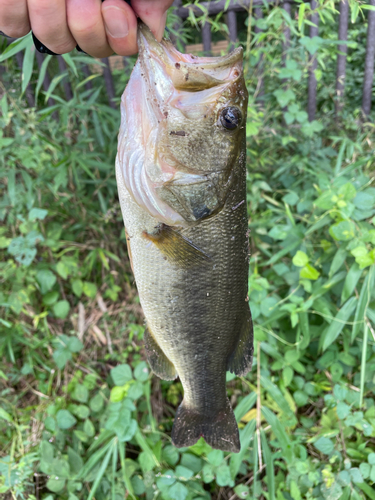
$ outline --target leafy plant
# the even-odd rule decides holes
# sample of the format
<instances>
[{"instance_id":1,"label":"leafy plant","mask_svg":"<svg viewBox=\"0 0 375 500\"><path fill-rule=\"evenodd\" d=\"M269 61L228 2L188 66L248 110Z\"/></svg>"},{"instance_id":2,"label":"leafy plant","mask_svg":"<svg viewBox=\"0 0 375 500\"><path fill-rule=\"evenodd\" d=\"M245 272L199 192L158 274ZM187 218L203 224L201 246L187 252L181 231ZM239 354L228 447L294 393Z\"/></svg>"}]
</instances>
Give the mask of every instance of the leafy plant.
<instances>
[{"instance_id":1,"label":"leafy plant","mask_svg":"<svg viewBox=\"0 0 375 500\"><path fill-rule=\"evenodd\" d=\"M363 78L363 39L367 26L360 17L365 6L355 1L351 5L346 101L340 118L334 115L335 58L337 54L337 32L333 2L320 2L320 37L308 38L309 4L301 3L292 19L279 7L264 8L263 18L255 20L250 12L238 16L239 36L246 50L245 70L250 96L247 127L248 170L247 189L251 251L249 297L255 328L255 352L253 370L244 378L227 375L227 386L240 431L241 453L230 454L211 449L202 439L191 448L177 449L169 441L173 418L182 396L181 383L160 381L150 373L143 350L143 320L131 273L113 169L120 114L109 107L100 76L83 74L84 64L94 64L91 58L73 53L64 57L67 70L58 74L56 60L48 56L37 71L30 36L15 42L0 55L7 68L0 85L0 221L0 310L0 493L6 498L56 500L119 500L125 497L172 500L258 498L269 500L374 500L375 476L375 268L375 209L373 124L361 122L359 84ZM310 54L317 55L318 109L316 120L309 122L306 112L306 81ZM123 71L114 71L117 103L129 75L131 64ZM227 37L222 15L211 19L215 37ZM192 28L208 16L195 17L192 10L183 35L195 39ZM292 30L291 45L283 65L283 31L286 25ZM36 108L27 108L23 99L29 84L37 96ZM262 61L263 95L259 96L259 61ZM62 84L69 81L73 97L67 100ZM13 60L17 52L24 52L22 69ZM50 73L51 85L42 91L43 77ZM167 23L174 32L176 20L172 13Z\"/></svg>"}]
</instances>

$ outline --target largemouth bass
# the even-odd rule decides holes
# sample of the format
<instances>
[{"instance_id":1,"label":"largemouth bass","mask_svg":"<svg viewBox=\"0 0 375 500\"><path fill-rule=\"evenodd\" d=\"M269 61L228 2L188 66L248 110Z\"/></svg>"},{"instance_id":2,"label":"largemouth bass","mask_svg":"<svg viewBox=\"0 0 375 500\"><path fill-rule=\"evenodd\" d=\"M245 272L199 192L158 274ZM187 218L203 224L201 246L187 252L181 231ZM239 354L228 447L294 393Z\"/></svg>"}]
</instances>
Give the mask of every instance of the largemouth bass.
<instances>
[{"instance_id":1,"label":"largemouth bass","mask_svg":"<svg viewBox=\"0 0 375 500\"><path fill-rule=\"evenodd\" d=\"M165 38L160 44L145 25L140 24L138 31L139 56L121 101L121 121L116 169L119 196L125 225L130 259L147 325L145 333L146 352L152 369L161 379L172 380L179 376L184 390L184 398L177 411L172 431L172 441L178 448L192 445L202 436L213 448L237 452L240 448L238 427L226 393L226 370L241 376L251 369L253 346L253 332L247 292L249 258L245 176L246 172L245 124L248 96L242 70L242 48L237 49L226 56L209 58L182 54Z\"/></svg>"}]
</instances>

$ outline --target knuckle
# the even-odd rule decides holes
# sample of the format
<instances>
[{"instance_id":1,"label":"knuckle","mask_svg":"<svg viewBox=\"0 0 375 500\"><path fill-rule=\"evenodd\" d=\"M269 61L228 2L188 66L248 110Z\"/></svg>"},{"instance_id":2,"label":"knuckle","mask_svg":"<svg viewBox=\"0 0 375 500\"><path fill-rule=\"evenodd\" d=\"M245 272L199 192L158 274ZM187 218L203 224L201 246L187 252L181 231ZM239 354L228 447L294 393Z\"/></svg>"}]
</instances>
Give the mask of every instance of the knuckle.
<instances>
[{"instance_id":1,"label":"knuckle","mask_svg":"<svg viewBox=\"0 0 375 500\"><path fill-rule=\"evenodd\" d=\"M102 31L101 19L95 18L89 19L83 21L78 22L73 19L68 19L68 25L70 30L81 37L90 38L98 37L98 33Z\"/></svg>"},{"instance_id":2,"label":"knuckle","mask_svg":"<svg viewBox=\"0 0 375 500\"><path fill-rule=\"evenodd\" d=\"M53 10L53 6L51 10L51 2L47 0L38 0L37 2L33 2L32 5L32 13L34 18L34 16L38 17L45 18L46 15L51 15L54 9Z\"/></svg>"},{"instance_id":3,"label":"knuckle","mask_svg":"<svg viewBox=\"0 0 375 500\"><path fill-rule=\"evenodd\" d=\"M18 27L9 27L1 28L0 31L4 32L8 37L15 38L20 38L26 35L27 35L31 28L27 27L20 27L16 26Z\"/></svg>"}]
</instances>

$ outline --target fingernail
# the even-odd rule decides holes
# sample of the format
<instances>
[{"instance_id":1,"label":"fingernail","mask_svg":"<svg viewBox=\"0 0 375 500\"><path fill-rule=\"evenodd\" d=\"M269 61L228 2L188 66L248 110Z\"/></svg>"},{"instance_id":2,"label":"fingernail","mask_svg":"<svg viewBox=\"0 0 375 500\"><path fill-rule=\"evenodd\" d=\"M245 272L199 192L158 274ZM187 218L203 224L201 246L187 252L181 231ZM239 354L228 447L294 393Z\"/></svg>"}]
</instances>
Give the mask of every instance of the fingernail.
<instances>
[{"instance_id":1,"label":"fingernail","mask_svg":"<svg viewBox=\"0 0 375 500\"><path fill-rule=\"evenodd\" d=\"M103 10L105 24L108 34L114 38L122 38L127 36L129 32L129 29L127 17L124 11L116 7L109 7Z\"/></svg>"}]
</instances>

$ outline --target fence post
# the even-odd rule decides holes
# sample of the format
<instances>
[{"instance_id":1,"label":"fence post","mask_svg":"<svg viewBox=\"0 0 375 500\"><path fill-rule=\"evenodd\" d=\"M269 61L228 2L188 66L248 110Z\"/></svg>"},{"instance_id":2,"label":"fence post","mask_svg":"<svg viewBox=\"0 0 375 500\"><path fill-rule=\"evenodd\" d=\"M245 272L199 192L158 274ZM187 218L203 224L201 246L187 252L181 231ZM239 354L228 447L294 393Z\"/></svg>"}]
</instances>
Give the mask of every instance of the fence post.
<instances>
[{"instance_id":1,"label":"fence post","mask_svg":"<svg viewBox=\"0 0 375 500\"><path fill-rule=\"evenodd\" d=\"M184 43L179 35L181 34L179 32L182 28L182 19L178 14L178 10L182 5L182 0L174 0L173 5L175 7L175 11L174 13L177 17L178 19L172 28L179 34L172 37L172 40L175 45L178 43L179 44L182 51L186 50L185 49Z\"/></svg>"},{"instance_id":2,"label":"fence post","mask_svg":"<svg viewBox=\"0 0 375 500\"><path fill-rule=\"evenodd\" d=\"M337 68L336 91L336 97L335 108L337 115L339 112L343 105L342 98L343 98L345 83L346 70L347 48L347 44L340 44L338 47L340 53L338 54L337 59ZM349 12L349 5L348 0L341 0L340 3L339 30L338 34L339 40L343 41L347 41L348 22Z\"/></svg>"},{"instance_id":3,"label":"fence post","mask_svg":"<svg viewBox=\"0 0 375 500\"><path fill-rule=\"evenodd\" d=\"M230 43L229 50L230 51L234 50L236 42L237 42L237 16L235 11L230 9L227 13L227 24L229 32Z\"/></svg>"},{"instance_id":4,"label":"fence post","mask_svg":"<svg viewBox=\"0 0 375 500\"><path fill-rule=\"evenodd\" d=\"M368 10L368 20L367 43L365 63L364 82L363 90L362 107L363 112L365 115L369 115L371 109L372 91L374 72L375 44L375 11ZM375 8L375 0L369 0L369 5L374 6Z\"/></svg>"},{"instance_id":5,"label":"fence post","mask_svg":"<svg viewBox=\"0 0 375 500\"><path fill-rule=\"evenodd\" d=\"M265 54L261 53L257 65L258 81L257 90L258 88L257 99L261 99L264 94L264 86L263 69L264 55ZM257 6L254 10L254 17L255 21L256 21L263 18L263 13L262 8L258 7ZM254 30L255 34L258 34L262 32L262 31L259 27L255 26Z\"/></svg>"},{"instance_id":6,"label":"fence post","mask_svg":"<svg viewBox=\"0 0 375 500\"><path fill-rule=\"evenodd\" d=\"M73 97L73 95L71 87L69 81L65 78L64 78L62 84L63 82L63 86L66 98L69 102ZM67 69L65 62L61 55L57 56L60 74L66 71Z\"/></svg>"},{"instance_id":7,"label":"fence post","mask_svg":"<svg viewBox=\"0 0 375 500\"><path fill-rule=\"evenodd\" d=\"M211 53L211 25L207 20L202 26L202 37L203 45L204 55L210 55Z\"/></svg>"},{"instance_id":8,"label":"fence post","mask_svg":"<svg viewBox=\"0 0 375 500\"><path fill-rule=\"evenodd\" d=\"M102 58L101 60L105 65L103 69L103 73L107 94L109 100L109 104L111 108L116 109L116 105L114 101L113 100L115 96L114 86L113 81L112 74L110 69L109 60L107 56L106 58Z\"/></svg>"},{"instance_id":9,"label":"fence post","mask_svg":"<svg viewBox=\"0 0 375 500\"><path fill-rule=\"evenodd\" d=\"M309 70L308 93L308 118L310 122L315 119L316 107L317 82L315 74L315 70L317 69L317 55L315 54L309 57ZM310 19L314 26L310 26L309 34L310 38L318 36L318 30L319 14L315 11L318 5L316 0L311 0L310 4L312 12Z\"/></svg>"}]
</instances>

